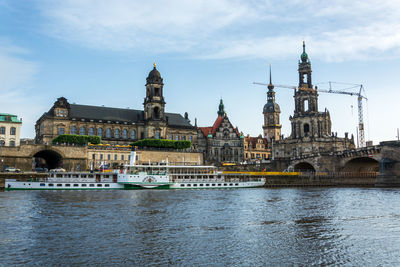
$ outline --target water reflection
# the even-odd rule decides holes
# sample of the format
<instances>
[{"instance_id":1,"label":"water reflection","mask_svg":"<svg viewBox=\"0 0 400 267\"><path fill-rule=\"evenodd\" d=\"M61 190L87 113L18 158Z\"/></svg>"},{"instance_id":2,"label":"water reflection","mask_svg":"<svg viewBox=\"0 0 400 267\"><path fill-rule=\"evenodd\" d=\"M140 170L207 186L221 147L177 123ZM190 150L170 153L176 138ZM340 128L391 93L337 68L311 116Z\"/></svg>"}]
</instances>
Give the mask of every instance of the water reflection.
<instances>
[{"instance_id":1,"label":"water reflection","mask_svg":"<svg viewBox=\"0 0 400 267\"><path fill-rule=\"evenodd\" d=\"M123 191L49 191L5 192L0 194L0 247L5 265L195 265L257 265L340 265L344 264L359 265L395 265L399 260L400 207L398 190L317 188L313 189L254 189L232 190L177 190Z\"/></svg>"}]
</instances>

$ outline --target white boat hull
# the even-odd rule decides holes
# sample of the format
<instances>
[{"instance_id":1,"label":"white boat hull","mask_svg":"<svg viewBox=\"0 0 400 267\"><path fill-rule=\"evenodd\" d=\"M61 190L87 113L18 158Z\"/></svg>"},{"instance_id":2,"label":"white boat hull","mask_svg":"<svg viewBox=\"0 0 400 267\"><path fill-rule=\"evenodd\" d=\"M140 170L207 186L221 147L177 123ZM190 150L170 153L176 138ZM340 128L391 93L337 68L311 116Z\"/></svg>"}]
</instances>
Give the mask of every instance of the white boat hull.
<instances>
[{"instance_id":1,"label":"white boat hull","mask_svg":"<svg viewBox=\"0 0 400 267\"><path fill-rule=\"evenodd\" d=\"M74 181L68 182L40 182L20 181L10 180L6 179L5 184L5 189L8 190L101 190L120 189L124 189L124 185L112 182L72 182Z\"/></svg>"}]
</instances>

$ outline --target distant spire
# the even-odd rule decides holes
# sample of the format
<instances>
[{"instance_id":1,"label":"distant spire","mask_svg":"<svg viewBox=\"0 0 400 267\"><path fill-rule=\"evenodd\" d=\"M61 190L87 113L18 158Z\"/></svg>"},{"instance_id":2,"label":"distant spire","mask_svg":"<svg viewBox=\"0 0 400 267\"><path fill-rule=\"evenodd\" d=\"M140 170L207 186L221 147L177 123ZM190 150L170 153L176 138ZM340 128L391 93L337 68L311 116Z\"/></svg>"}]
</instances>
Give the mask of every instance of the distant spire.
<instances>
[{"instance_id":1,"label":"distant spire","mask_svg":"<svg viewBox=\"0 0 400 267\"><path fill-rule=\"evenodd\" d=\"M156 62L153 63L154 68L156 68Z\"/></svg>"},{"instance_id":2,"label":"distant spire","mask_svg":"<svg viewBox=\"0 0 400 267\"><path fill-rule=\"evenodd\" d=\"M269 83L268 88L269 90L273 90L274 89L274 85L272 83L272 75L271 68L271 64L269 64Z\"/></svg>"},{"instance_id":3,"label":"distant spire","mask_svg":"<svg viewBox=\"0 0 400 267\"><path fill-rule=\"evenodd\" d=\"M225 115L224 106L222 98L221 98L219 106L219 109L217 113L219 116L223 116Z\"/></svg>"},{"instance_id":4,"label":"distant spire","mask_svg":"<svg viewBox=\"0 0 400 267\"><path fill-rule=\"evenodd\" d=\"M269 78L269 84L272 84L272 80L271 69L271 64L269 64L269 76L270 80Z\"/></svg>"},{"instance_id":5,"label":"distant spire","mask_svg":"<svg viewBox=\"0 0 400 267\"><path fill-rule=\"evenodd\" d=\"M303 53L305 53L305 41L303 39Z\"/></svg>"}]
</instances>

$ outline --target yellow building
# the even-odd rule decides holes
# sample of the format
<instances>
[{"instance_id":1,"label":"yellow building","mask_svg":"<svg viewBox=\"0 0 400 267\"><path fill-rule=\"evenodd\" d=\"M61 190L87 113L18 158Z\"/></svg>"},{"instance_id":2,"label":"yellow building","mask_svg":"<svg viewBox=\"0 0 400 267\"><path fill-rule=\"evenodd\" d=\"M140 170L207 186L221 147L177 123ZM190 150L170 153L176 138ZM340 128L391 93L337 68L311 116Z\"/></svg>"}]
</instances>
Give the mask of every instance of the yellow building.
<instances>
[{"instance_id":1,"label":"yellow building","mask_svg":"<svg viewBox=\"0 0 400 267\"><path fill-rule=\"evenodd\" d=\"M20 144L20 133L22 124L22 120L18 119L16 115L0 113L0 146L19 146Z\"/></svg>"},{"instance_id":2,"label":"yellow building","mask_svg":"<svg viewBox=\"0 0 400 267\"><path fill-rule=\"evenodd\" d=\"M258 137L250 137L248 134L244 139L244 160L247 162L254 162L269 159L271 154L271 149L269 148L267 139L262 137L260 134Z\"/></svg>"}]
</instances>

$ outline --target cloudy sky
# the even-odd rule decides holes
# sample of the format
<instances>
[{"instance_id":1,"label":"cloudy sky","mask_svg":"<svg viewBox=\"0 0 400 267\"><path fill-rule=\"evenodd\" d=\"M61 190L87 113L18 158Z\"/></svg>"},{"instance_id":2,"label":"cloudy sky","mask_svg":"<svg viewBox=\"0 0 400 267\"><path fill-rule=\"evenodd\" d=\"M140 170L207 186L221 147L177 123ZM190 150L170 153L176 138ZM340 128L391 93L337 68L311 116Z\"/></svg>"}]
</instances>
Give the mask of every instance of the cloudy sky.
<instances>
[{"instance_id":1,"label":"cloudy sky","mask_svg":"<svg viewBox=\"0 0 400 267\"><path fill-rule=\"evenodd\" d=\"M0 0L0 112L16 114L23 118L22 137L34 137L34 122L53 105L57 97L64 96L72 103L142 109L145 79L155 61L163 79L167 112L188 113L193 123L196 117L199 126L210 126L216 118L219 99L223 98L229 119L245 134L257 135L262 133L262 108L266 101L266 88L251 84L255 81L267 82L268 65L272 65L273 80L275 84L294 85L298 83L297 66L304 39L313 70L313 83L321 88L328 88L328 81L356 84L363 84L368 101L364 102L364 120L366 124L366 138L375 142L395 139L400 125L399 85L400 81L400 2L388 0L334 0L330 1L310 0L266 0L262 1L214 0L169 1L99 0L27 1ZM355 134L357 125L357 98L351 96L320 93L319 110L327 108L331 114L333 129L341 137L346 131ZM294 111L293 90L276 87L276 99L281 107L282 133L287 136L290 132L289 117ZM359 88L348 89L348 85L335 83L333 89L355 91Z\"/></svg>"}]
</instances>

